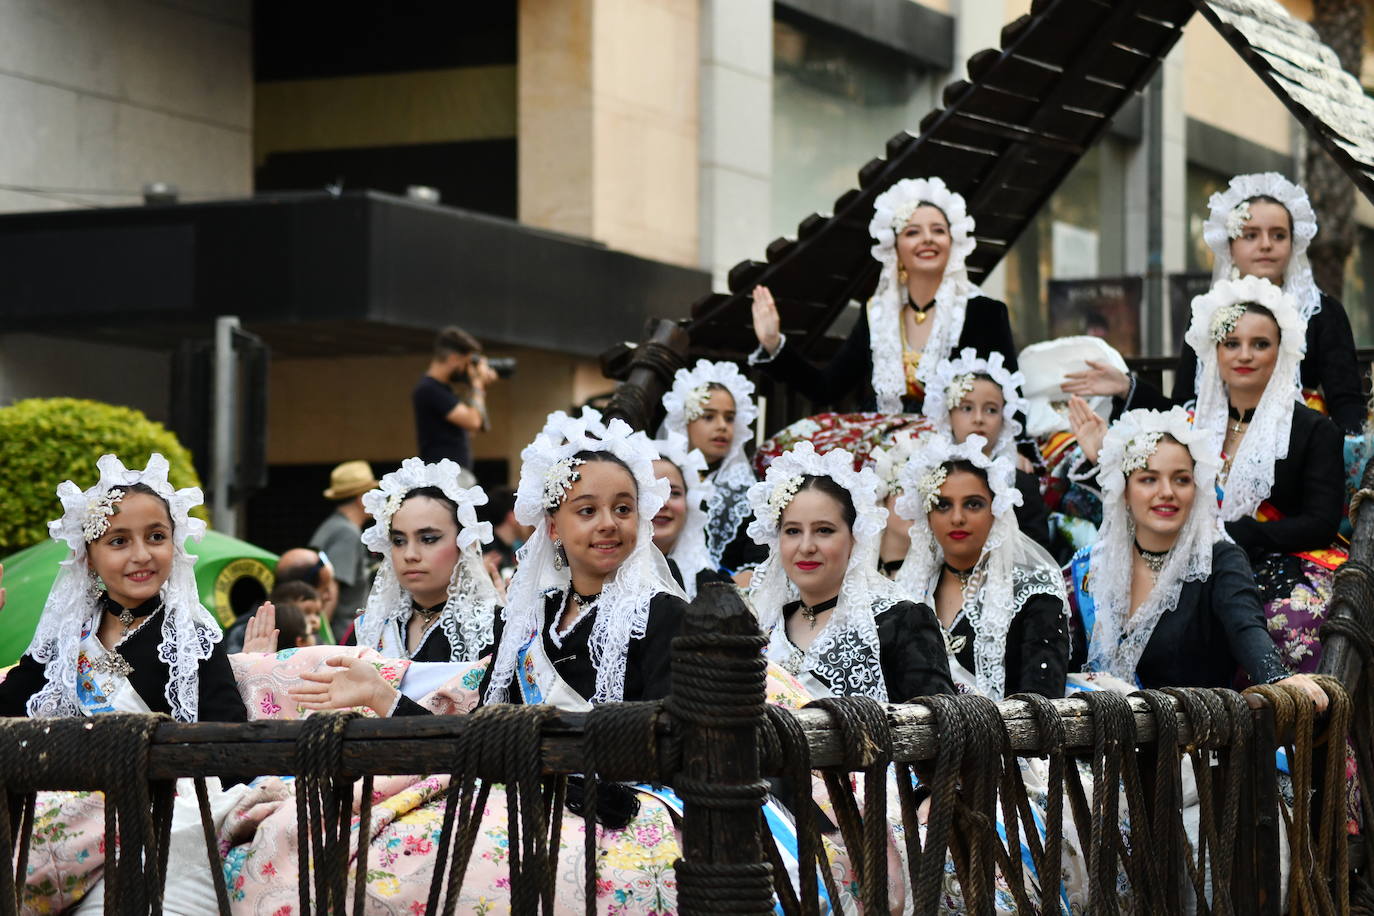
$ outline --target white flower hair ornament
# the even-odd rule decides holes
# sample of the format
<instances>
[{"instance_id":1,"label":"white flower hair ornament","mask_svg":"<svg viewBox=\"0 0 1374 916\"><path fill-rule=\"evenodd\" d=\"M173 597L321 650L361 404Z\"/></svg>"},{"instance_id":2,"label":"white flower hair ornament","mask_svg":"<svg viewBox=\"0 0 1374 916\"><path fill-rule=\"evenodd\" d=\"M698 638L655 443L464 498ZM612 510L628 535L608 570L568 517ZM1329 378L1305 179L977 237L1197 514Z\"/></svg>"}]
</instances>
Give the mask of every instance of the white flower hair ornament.
<instances>
[{"instance_id":1,"label":"white flower hair ornament","mask_svg":"<svg viewBox=\"0 0 1374 916\"><path fill-rule=\"evenodd\" d=\"M142 483L166 503L172 525L173 560L160 595L164 611L158 655L170 668L165 694L174 718L187 723L198 719L198 664L209 656L223 635L218 622L201 603L194 575L195 557L187 552L187 541L200 541L207 525L189 513L204 500L199 487L176 489L169 483L169 463L161 454L153 453L144 469L127 468L114 454L103 455L97 462L99 482L84 490L68 479L56 491L64 511L61 517L49 523L50 536L70 549L60 567L27 653L46 667L47 684L30 698L26 706L30 716L74 716L82 714L76 691L76 677L83 627L100 614L99 595L87 563L88 545L105 536L131 486Z\"/></svg>"},{"instance_id":2,"label":"white flower hair ornament","mask_svg":"<svg viewBox=\"0 0 1374 916\"><path fill-rule=\"evenodd\" d=\"M712 484L701 478L707 468L707 461L699 450L689 448L686 437L670 432L665 439L654 440L653 444L662 460L672 463L681 473L685 482L687 513L683 527L668 556L675 561L683 578L683 586L689 599L695 598L697 574L702 570L714 568L706 541L707 516L705 507L714 488Z\"/></svg>"},{"instance_id":3,"label":"white flower hair ornament","mask_svg":"<svg viewBox=\"0 0 1374 916\"><path fill-rule=\"evenodd\" d=\"M637 489L636 545L618 569L606 579L597 602L589 639L589 652L597 671L595 691L590 703L613 702L622 700L629 640L643 636L648 622L650 600L664 592L685 600L685 592L674 582L665 559L652 542L652 519L669 496L669 481L657 477L652 464L660 455L650 439L618 418L604 423L600 412L586 407L577 418L560 411L550 414L543 429L524 450L514 514L522 524L533 526L535 532L519 551L519 565L508 590L502 639L493 659L493 672L485 702L506 702L515 671L517 655L529 639L536 638L543 621L545 596L569 590L572 573L561 564L555 564L555 549L550 529L549 480L563 480L563 469L580 452L605 452L620 460L628 468Z\"/></svg>"},{"instance_id":4,"label":"white flower hair ornament","mask_svg":"<svg viewBox=\"0 0 1374 916\"><path fill-rule=\"evenodd\" d=\"M702 359L690 369L680 369L675 373L673 385L663 398L666 414L657 434L660 440L675 432L689 440L688 425L697 418L710 396L712 383L723 387L734 400L735 413L730 450L708 477L714 488L707 496L707 544L711 554L713 567L718 567L726 547L733 541L750 510L745 494L757 479L745 449L751 437L750 429L759 415L754 399L754 385L733 362L714 362Z\"/></svg>"},{"instance_id":5,"label":"white flower hair ornament","mask_svg":"<svg viewBox=\"0 0 1374 916\"><path fill-rule=\"evenodd\" d=\"M930 523L930 513L935 510L952 462L966 461L985 473L991 493L992 525L963 592L963 609L974 631L974 674L979 691L994 699L1001 699L1005 685L1005 637L1019 608L1018 599L1040 592L1062 596L1063 582L1054 561L1020 532L1014 509L1023 499L1015 483L1015 466L1010 456L991 458L984 454L985 439L974 434L958 445L947 436L936 435L903 472L904 490L894 506L899 516L912 520L909 548L895 582L907 594L934 606L933 594L945 558ZM1035 571L1047 568L1053 571L1052 577Z\"/></svg>"},{"instance_id":6,"label":"white flower hair ornament","mask_svg":"<svg viewBox=\"0 0 1374 916\"><path fill-rule=\"evenodd\" d=\"M993 449L995 455L1012 454L1016 439L1022 432L1021 416L1029 415L1029 403L1022 394L1026 380L1021 372L1011 372L1006 366L1003 354L994 351L987 359L979 357L975 349L965 347L955 359L941 359L935 370L933 380L927 388L923 411L938 433L952 437L950 414L970 391L978 375L987 375L999 387L1004 401L1002 410L1003 426Z\"/></svg>"},{"instance_id":7,"label":"white flower hair ornament","mask_svg":"<svg viewBox=\"0 0 1374 916\"><path fill-rule=\"evenodd\" d=\"M969 278L966 261L975 248L974 223L963 197L950 189L940 178L901 179L875 200L875 212L868 229L875 242L870 253L881 265L878 284L867 308L873 364L872 382L879 412L900 413L907 388L903 362L901 316L908 299L908 289L900 282L897 238L918 207L927 203L941 209L949 223L950 253L941 283L936 292L934 322L922 354L933 354L930 359L923 356L917 370L917 376L928 390L933 384L936 363L954 349L962 333L967 300L982 294Z\"/></svg>"},{"instance_id":8,"label":"white flower hair ornament","mask_svg":"<svg viewBox=\"0 0 1374 916\"><path fill-rule=\"evenodd\" d=\"M1293 410L1301 396L1299 372L1306 346L1306 323L1292 296L1263 278L1248 276L1238 280L1219 282L1206 294L1193 298L1191 322L1184 339L1198 355L1199 369L1194 424L1208 434L1214 456L1222 453L1228 420L1229 399L1218 366L1218 342L1213 338L1230 322L1221 339L1229 335L1244 312L1237 309L1251 303L1268 309L1279 329L1278 351L1269 381L1225 477L1221 520L1232 521L1252 515L1269 495L1274 481L1274 462L1288 455Z\"/></svg>"},{"instance_id":9,"label":"white flower hair ornament","mask_svg":"<svg viewBox=\"0 0 1374 916\"><path fill-rule=\"evenodd\" d=\"M1234 176L1226 189L1211 196L1208 203L1209 215L1204 224L1203 238L1214 254L1213 283L1234 278L1235 265L1231 253L1231 242L1241 237L1251 216L1250 201L1258 197L1268 197L1278 201L1289 213L1292 225L1292 254L1283 279L1283 290L1294 298L1299 312L1308 322L1321 308L1321 294L1315 282L1307 251L1318 230L1315 212L1306 191L1280 174L1268 172Z\"/></svg>"},{"instance_id":10,"label":"white flower hair ornament","mask_svg":"<svg viewBox=\"0 0 1374 916\"><path fill-rule=\"evenodd\" d=\"M923 442L931 433L927 430L903 429L894 434L884 445L873 449L870 454L874 470L879 480L879 500L901 491L899 479L901 471L922 446Z\"/></svg>"},{"instance_id":11,"label":"white flower hair ornament","mask_svg":"<svg viewBox=\"0 0 1374 916\"><path fill-rule=\"evenodd\" d=\"M1214 542L1224 536L1219 526L1213 494L1220 460L1207 430L1194 425L1187 411L1177 406L1166 412L1138 409L1125 412L1108 430L1100 450L1098 476L1102 491L1103 525L1091 550L1089 590L1095 609L1089 652L1089 669L1133 679L1141 654L1161 616L1176 607L1182 583L1209 577ZM1131 586L1135 535L1124 493L1130 473L1146 466L1166 435L1186 447L1193 462L1194 501L1190 512L1145 601L1132 613Z\"/></svg>"},{"instance_id":12,"label":"white flower hair ornament","mask_svg":"<svg viewBox=\"0 0 1374 916\"><path fill-rule=\"evenodd\" d=\"M962 443L955 444L948 436L935 434L927 438L922 449L904 468L900 477L902 492L893 507L899 516L915 521L925 520L939 499L939 491L947 479L949 462L966 461L987 473L993 496L993 513L997 516L1005 515L1022 503L1022 496L1015 483L1015 466L1007 456L989 458L983 451L987 441L980 435L971 435Z\"/></svg>"},{"instance_id":13,"label":"white flower hair ornament","mask_svg":"<svg viewBox=\"0 0 1374 916\"><path fill-rule=\"evenodd\" d=\"M378 650L390 658L410 656L402 635L412 613L413 596L402 587L391 554L392 519L412 491L436 487L456 508L458 558L452 570L444 606L435 619L449 643L451 662L474 662L491 643L499 597L482 561L481 548L493 538L491 523L479 521L475 510L489 501L482 487L465 488L459 484L460 466L447 458L431 464L415 456L402 462L400 469L382 476L378 488L363 494L363 508L377 521L360 536L365 547L384 558L357 623L357 644Z\"/></svg>"},{"instance_id":14,"label":"white flower hair ornament","mask_svg":"<svg viewBox=\"0 0 1374 916\"><path fill-rule=\"evenodd\" d=\"M907 598L896 585L876 570L879 546L888 511L878 503L879 480L871 468L854 471L854 455L840 448L819 455L810 441L802 441L773 461L764 480L754 485L747 496L756 516L747 530L757 543L771 547L768 558L755 572L748 595L770 640L768 655L799 676L820 673L830 684L843 680L849 693L886 701L888 696L880 665L875 616ZM827 477L848 492L857 516L851 530L854 540L834 610L805 651L796 650L785 637L783 605L800 597L797 587L787 576L779 549L779 519L807 476Z\"/></svg>"},{"instance_id":15,"label":"white flower hair ornament","mask_svg":"<svg viewBox=\"0 0 1374 916\"><path fill-rule=\"evenodd\" d=\"M843 449L835 449L819 455L810 441L802 441L773 461L764 479L750 488L748 498L755 515L748 528L749 535L760 545L771 546L777 545L782 514L800 489L805 476L828 477L850 493L856 512L853 533L856 539L869 535L881 534L886 522L887 510L878 503L879 482L877 476L871 468L854 471L853 454Z\"/></svg>"}]
</instances>

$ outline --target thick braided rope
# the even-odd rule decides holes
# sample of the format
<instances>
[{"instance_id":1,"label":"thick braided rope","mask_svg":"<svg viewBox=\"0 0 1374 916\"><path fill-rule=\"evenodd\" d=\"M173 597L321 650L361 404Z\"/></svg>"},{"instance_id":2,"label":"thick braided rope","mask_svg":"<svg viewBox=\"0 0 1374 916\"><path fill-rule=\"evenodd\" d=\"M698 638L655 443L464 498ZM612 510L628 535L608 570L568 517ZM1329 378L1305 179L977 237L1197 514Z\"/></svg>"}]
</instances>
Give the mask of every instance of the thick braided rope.
<instances>
[{"instance_id":1,"label":"thick braided rope","mask_svg":"<svg viewBox=\"0 0 1374 916\"><path fill-rule=\"evenodd\" d=\"M67 719L0 719L0 791L3 795L6 852L12 854L17 827L20 845L16 872L9 873L0 906L20 907L26 873L28 842L34 825L32 794L24 793L20 824L13 824L9 803L13 785L26 785L37 771L59 783L105 786L104 807L106 836L105 893L107 911L132 914L156 914L161 912L174 784L151 782L148 777L148 754L154 732L167 715L111 713L95 717Z\"/></svg>"},{"instance_id":2,"label":"thick braided rope","mask_svg":"<svg viewBox=\"0 0 1374 916\"><path fill-rule=\"evenodd\" d=\"M886 818L886 772L892 758L891 733L883 705L868 697L830 697L811 701L806 708L818 708L827 712L835 725L846 753L840 771L826 770L823 776L860 883L860 897L867 912L881 912L887 899ZM863 773L864 804L861 816L846 774L854 769Z\"/></svg>"},{"instance_id":3,"label":"thick braided rope","mask_svg":"<svg viewBox=\"0 0 1374 916\"><path fill-rule=\"evenodd\" d=\"M1179 730L1174 701L1161 691L1145 689L1130 694L1145 702L1156 724L1151 828L1153 847L1149 860L1153 871L1151 879L1160 881L1156 899L1165 912L1179 912L1181 907L1176 877L1184 872L1181 837L1185 837L1182 819L1182 774L1179 751Z\"/></svg>"},{"instance_id":4,"label":"thick braided rope","mask_svg":"<svg viewBox=\"0 0 1374 916\"><path fill-rule=\"evenodd\" d=\"M913 897L915 913L933 913L937 911L943 890L946 858L951 849L952 830L957 806L956 791L965 753L967 737L963 711L950 696L934 695L920 700L933 711L936 720L937 754L933 767L925 766L919 769L922 780L931 790L925 845L919 856L911 857ZM919 823L905 821L906 832L910 836L918 831Z\"/></svg>"},{"instance_id":5,"label":"thick braided rope","mask_svg":"<svg viewBox=\"0 0 1374 916\"><path fill-rule=\"evenodd\" d=\"M1216 846L1217 838L1211 776L1210 755L1203 752L1213 748L1218 724L1206 699L1212 699L1207 692L1189 688L1163 688L1162 692L1178 701L1194 740L1184 749L1191 762L1199 799L1198 843L1195 851L1186 834L1182 836L1185 856L1185 868L1193 887L1194 897L1200 913L1207 906L1206 877L1206 858L1210 849Z\"/></svg>"},{"instance_id":6,"label":"thick braided rope","mask_svg":"<svg viewBox=\"0 0 1374 916\"><path fill-rule=\"evenodd\" d=\"M1123 695L1110 691L1094 691L1081 695L1093 712L1094 741L1092 755L1093 781L1091 839L1089 858L1089 891L1090 907L1093 913L1114 914L1120 909L1116 889L1116 868L1120 849L1119 814L1123 748L1128 747L1133 754L1135 743L1134 718Z\"/></svg>"},{"instance_id":7,"label":"thick braided rope","mask_svg":"<svg viewBox=\"0 0 1374 916\"><path fill-rule=\"evenodd\" d=\"M766 772L780 770L783 782L790 794L797 832L799 883L798 905L802 916L820 916L818 873L823 876L831 900L841 899L831 873L811 796L811 764L810 745L798 721L791 711L770 704L766 709L770 727L764 731L772 737L760 745L769 748L770 759L765 759ZM775 875L775 885L790 885L785 874ZM908 831L909 838L915 831Z\"/></svg>"},{"instance_id":8,"label":"thick braided rope","mask_svg":"<svg viewBox=\"0 0 1374 916\"><path fill-rule=\"evenodd\" d=\"M673 682L670 694L662 703L662 710L680 722L700 728L723 729L746 727L757 730L767 715L765 697L767 663L762 653L767 641L759 634L702 633L674 638L671 651ZM772 867L767 863L726 864L678 860L673 864L679 884L679 911L687 916L708 911L696 906L733 899L732 912L770 914L774 904ZM761 810L769 789L766 780L728 787L679 774L674 780L674 789L688 806ZM721 657L704 653L722 651L738 653L738 657Z\"/></svg>"},{"instance_id":9,"label":"thick braided rope","mask_svg":"<svg viewBox=\"0 0 1374 916\"><path fill-rule=\"evenodd\" d=\"M1064 749L1066 738L1063 720L1058 711L1048 699L1038 694L1025 693L1011 697L1029 704L1036 723L1039 736L1039 746L1046 749L1048 757L1048 785L1045 809L1046 834L1044 844L1040 847L1037 830L1027 829L1026 833L1031 842L1040 892L1040 914L1060 913L1060 895L1062 883L1062 841L1066 759ZM1027 801L1022 821L1033 824ZM1025 782L1018 780L1023 796Z\"/></svg>"},{"instance_id":10,"label":"thick braided rope","mask_svg":"<svg viewBox=\"0 0 1374 916\"><path fill-rule=\"evenodd\" d=\"M973 739L964 762L964 802L959 809L969 837L971 894L966 890L965 901L973 912L995 909L995 874L1000 869L1019 912L1033 912L1034 907L1026 890L1020 850L1021 833L1018 823L1018 793L1024 795L1024 783L1000 712L995 702L978 694L968 694L955 698L962 707ZM1006 845L999 839L996 820L999 794L1001 798Z\"/></svg>"},{"instance_id":11,"label":"thick braided rope","mask_svg":"<svg viewBox=\"0 0 1374 916\"><path fill-rule=\"evenodd\" d=\"M349 828L352 803L352 782L342 771L343 734L348 722L360 714L350 711L317 713L304 719L295 747L296 793L299 860L298 894L302 914L311 913L311 877L314 884L314 913L345 913L345 890L347 885Z\"/></svg>"},{"instance_id":12,"label":"thick braided rope","mask_svg":"<svg viewBox=\"0 0 1374 916\"><path fill-rule=\"evenodd\" d=\"M584 742L584 817L586 824L584 835L584 899L589 914L596 908L598 782L602 778L658 782L656 727L661 711L660 703L633 703L629 704L608 704L595 707L588 713Z\"/></svg>"}]
</instances>

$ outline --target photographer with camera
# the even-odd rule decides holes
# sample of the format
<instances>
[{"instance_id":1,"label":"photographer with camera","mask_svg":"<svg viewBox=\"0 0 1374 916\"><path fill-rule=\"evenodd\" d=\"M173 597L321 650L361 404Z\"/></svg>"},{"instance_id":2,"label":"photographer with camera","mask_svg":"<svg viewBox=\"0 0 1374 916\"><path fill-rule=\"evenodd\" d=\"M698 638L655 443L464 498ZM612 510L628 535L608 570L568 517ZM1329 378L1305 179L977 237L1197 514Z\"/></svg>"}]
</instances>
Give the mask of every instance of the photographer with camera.
<instances>
[{"instance_id":1,"label":"photographer with camera","mask_svg":"<svg viewBox=\"0 0 1374 916\"><path fill-rule=\"evenodd\" d=\"M513 369L513 360L490 361L483 355L481 344L468 333L452 325L438 332L429 368L412 391L412 400L415 416L419 457L429 464L448 457L470 473L473 466L469 433L487 429L489 425L485 397L486 387L499 377L508 376Z\"/></svg>"}]
</instances>

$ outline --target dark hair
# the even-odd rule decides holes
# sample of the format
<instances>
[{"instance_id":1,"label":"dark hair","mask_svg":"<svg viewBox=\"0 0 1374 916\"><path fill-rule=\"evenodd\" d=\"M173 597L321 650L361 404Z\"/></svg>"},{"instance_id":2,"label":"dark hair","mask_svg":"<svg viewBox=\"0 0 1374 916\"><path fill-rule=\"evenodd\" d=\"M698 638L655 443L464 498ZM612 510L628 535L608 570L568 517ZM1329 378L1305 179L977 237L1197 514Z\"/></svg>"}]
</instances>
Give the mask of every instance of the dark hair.
<instances>
[{"instance_id":1,"label":"dark hair","mask_svg":"<svg viewBox=\"0 0 1374 916\"><path fill-rule=\"evenodd\" d=\"M278 581L270 593L269 600L275 604L281 602L301 602L319 600L319 594L315 587L302 580Z\"/></svg>"},{"instance_id":2,"label":"dark hair","mask_svg":"<svg viewBox=\"0 0 1374 916\"><path fill-rule=\"evenodd\" d=\"M277 651L298 647L300 639L307 635L308 627L305 615L299 605L291 601L286 601L279 603L273 602L275 606L275 621L278 632Z\"/></svg>"},{"instance_id":3,"label":"dark hair","mask_svg":"<svg viewBox=\"0 0 1374 916\"><path fill-rule=\"evenodd\" d=\"M584 464L600 462L617 465L626 471L630 478L638 496L638 482L628 464L612 452L601 450L583 450L573 454L572 458L581 460ZM558 507L546 508L546 514L551 516L556 513Z\"/></svg>"},{"instance_id":4,"label":"dark hair","mask_svg":"<svg viewBox=\"0 0 1374 916\"><path fill-rule=\"evenodd\" d=\"M426 497L439 502L447 506L451 513L456 526L459 530L463 529L461 523L458 519L458 505L437 486L425 486L409 490L402 499L402 504L414 497Z\"/></svg>"},{"instance_id":5,"label":"dark hair","mask_svg":"<svg viewBox=\"0 0 1374 916\"><path fill-rule=\"evenodd\" d=\"M943 463L946 473L965 472L972 474L980 479L987 488L991 495L992 490L986 470L966 459L957 459Z\"/></svg>"},{"instance_id":6,"label":"dark hair","mask_svg":"<svg viewBox=\"0 0 1374 916\"><path fill-rule=\"evenodd\" d=\"M1294 227L1292 214L1285 204L1273 196L1265 194L1260 194L1246 199L1243 203L1248 204L1256 202L1262 202L1276 205L1283 208L1288 217L1288 227L1290 235L1293 233Z\"/></svg>"},{"instance_id":7,"label":"dark hair","mask_svg":"<svg viewBox=\"0 0 1374 916\"><path fill-rule=\"evenodd\" d=\"M170 528L175 529L175 522L172 516L169 504L167 500L146 484L139 482L134 484L124 485L118 485L111 487L109 492L120 491L124 494L120 497L120 501L126 496L133 493L139 493L154 497L163 507L167 514ZM119 511L119 505L116 501L113 505L113 514L117 515Z\"/></svg>"},{"instance_id":8,"label":"dark hair","mask_svg":"<svg viewBox=\"0 0 1374 916\"><path fill-rule=\"evenodd\" d=\"M944 219L948 227L950 223L948 215L943 208L933 202L926 200L922 200L918 202L916 209L923 207L930 207L936 209Z\"/></svg>"},{"instance_id":9,"label":"dark hair","mask_svg":"<svg viewBox=\"0 0 1374 916\"><path fill-rule=\"evenodd\" d=\"M852 530L857 520L857 513L850 492L829 476L811 475L803 475L801 483L796 492L800 493L807 490L814 490L831 497L840 505L842 518L847 526Z\"/></svg>"},{"instance_id":10,"label":"dark hair","mask_svg":"<svg viewBox=\"0 0 1374 916\"><path fill-rule=\"evenodd\" d=\"M462 329L455 326L447 326L439 331L434 341L434 355L435 359L441 359L450 354L464 355L482 352L482 346L474 337Z\"/></svg>"},{"instance_id":11,"label":"dark hair","mask_svg":"<svg viewBox=\"0 0 1374 916\"><path fill-rule=\"evenodd\" d=\"M1282 340L1282 329L1278 322L1276 317L1271 309L1257 302L1245 302L1240 304L1244 306L1246 313L1252 313L1266 317L1273 321L1278 332L1279 342Z\"/></svg>"}]
</instances>

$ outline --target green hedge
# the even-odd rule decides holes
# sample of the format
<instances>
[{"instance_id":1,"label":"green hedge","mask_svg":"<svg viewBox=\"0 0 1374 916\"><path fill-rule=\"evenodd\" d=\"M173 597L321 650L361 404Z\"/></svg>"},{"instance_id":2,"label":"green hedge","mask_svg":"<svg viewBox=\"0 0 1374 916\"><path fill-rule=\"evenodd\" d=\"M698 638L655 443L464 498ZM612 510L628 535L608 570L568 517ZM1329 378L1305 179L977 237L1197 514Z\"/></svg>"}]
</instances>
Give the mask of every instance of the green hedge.
<instances>
[{"instance_id":1,"label":"green hedge","mask_svg":"<svg viewBox=\"0 0 1374 916\"><path fill-rule=\"evenodd\" d=\"M0 410L0 556L31 546L48 538L47 523L61 512L55 488L68 478L84 489L97 482L96 460L104 453L115 453L127 466L142 468L152 452L160 452L169 460L171 483L177 488L200 485L189 451L180 444L175 435L137 410L88 400L58 398L22 400ZM209 520L203 506L192 514Z\"/></svg>"}]
</instances>

